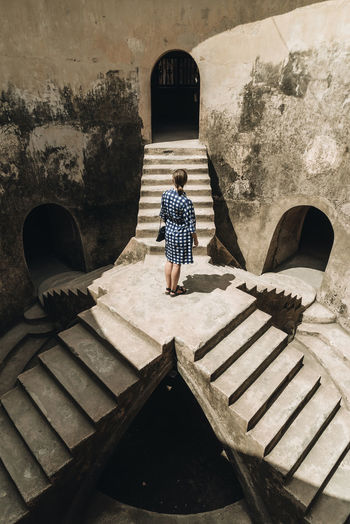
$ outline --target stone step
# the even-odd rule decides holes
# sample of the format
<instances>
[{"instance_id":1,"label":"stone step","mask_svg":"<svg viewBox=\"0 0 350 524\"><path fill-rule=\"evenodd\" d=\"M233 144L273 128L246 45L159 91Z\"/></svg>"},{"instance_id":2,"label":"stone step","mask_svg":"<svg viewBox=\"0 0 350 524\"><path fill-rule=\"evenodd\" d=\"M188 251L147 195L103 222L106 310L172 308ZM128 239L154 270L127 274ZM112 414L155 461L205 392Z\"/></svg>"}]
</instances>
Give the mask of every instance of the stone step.
<instances>
[{"instance_id":1,"label":"stone step","mask_svg":"<svg viewBox=\"0 0 350 524\"><path fill-rule=\"evenodd\" d=\"M25 338L31 335L45 336L51 334L54 330L54 324L44 321L39 324L29 324L25 322L21 322L5 333L0 339L0 369L9 357L11 353L15 350L17 346L23 342Z\"/></svg>"},{"instance_id":2,"label":"stone step","mask_svg":"<svg viewBox=\"0 0 350 524\"><path fill-rule=\"evenodd\" d=\"M101 277L104 272L107 271L113 267L111 264L102 268L99 268L91 272L87 273L80 274L79 276L52 288L46 290L43 294L46 295L51 292L54 291L58 292L71 290L70 291L74 292L79 289L81 291L86 291L88 286L96 279Z\"/></svg>"},{"instance_id":3,"label":"stone step","mask_svg":"<svg viewBox=\"0 0 350 524\"><path fill-rule=\"evenodd\" d=\"M212 192L209 183L204 185L193 185L186 188L186 193L187 197L191 199L195 196L211 196ZM165 190L164 186L141 186L141 197L157 197L161 198L162 195Z\"/></svg>"},{"instance_id":4,"label":"stone step","mask_svg":"<svg viewBox=\"0 0 350 524\"><path fill-rule=\"evenodd\" d=\"M118 403L122 402L125 395L131 394L139 380L137 374L123 361L115 350L110 351L106 346L95 337L81 324L76 325L60 333L60 338L70 350L95 377L118 399Z\"/></svg>"},{"instance_id":5,"label":"stone step","mask_svg":"<svg viewBox=\"0 0 350 524\"><path fill-rule=\"evenodd\" d=\"M136 233L136 237L156 237L159 229L159 221L157 222L151 222L141 223L137 225ZM215 233L215 224L212 222L205 222L203 221L196 224L196 229L197 235L202 236L202 235L209 236L213 236Z\"/></svg>"},{"instance_id":6,"label":"stone step","mask_svg":"<svg viewBox=\"0 0 350 524\"><path fill-rule=\"evenodd\" d=\"M160 198L156 196L141 196L139 203L139 209L155 208L158 209L158 214L159 214L161 203ZM197 207L204 208L209 208L212 212L213 206L213 201L211 197L205 196L198 196L194 195L191 199L195 207L195 211L197 211Z\"/></svg>"},{"instance_id":7,"label":"stone step","mask_svg":"<svg viewBox=\"0 0 350 524\"><path fill-rule=\"evenodd\" d=\"M38 296L43 295L44 292L50 289L59 287L63 285L64 283L68 282L81 275L85 275L85 273L78 271L66 271L61 273L54 275L46 279L39 285L38 290Z\"/></svg>"},{"instance_id":8,"label":"stone step","mask_svg":"<svg viewBox=\"0 0 350 524\"><path fill-rule=\"evenodd\" d=\"M150 254L164 254L165 245L164 241L160 242L156 242L155 236L153 237L139 237L137 241L141 242L147 246ZM200 233L198 234L199 242L199 246L193 249L194 256L204 256L208 255L207 247L214 236L204 236Z\"/></svg>"},{"instance_id":9,"label":"stone step","mask_svg":"<svg viewBox=\"0 0 350 524\"><path fill-rule=\"evenodd\" d=\"M138 215L138 224L146 222L153 222L157 221L159 227L159 213L160 209L158 205L158 209L141 209ZM209 221L214 221L214 214L213 210L208 208L198 209L196 208L195 212L196 216L196 222Z\"/></svg>"},{"instance_id":10,"label":"stone step","mask_svg":"<svg viewBox=\"0 0 350 524\"><path fill-rule=\"evenodd\" d=\"M70 453L43 416L35 406L22 388L16 387L3 396L1 401L6 411L12 422L43 469L50 479L54 476L72 460Z\"/></svg>"},{"instance_id":11,"label":"stone step","mask_svg":"<svg viewBox=\"0 0 350 524\"><path fill-rule=\"evenodd\" d=\"M144 334L135 330L123 320L113 306L110 295L104 295L99 300L98 305L90 309L79 314L79 318L83 321L84 324L99 336L101 340L106 341L113 346L132 367L139 372L143 372L150 366L160 359L162 354L162 349L158 343L152 340Z\"/></svg>"},{"instance_id":12,"label":"stone step","mask_svg":"<svg viewBox=\"0 0 350 524\"><path fill-rule=\"evenodd\" d=\"M240 420L240 425L244 431L250 431L261 418L286 385L290 382L291 378L299 371L303 363L303 359L304 355L290 345L283 350L253 383L230 408L231 412Z\"/></svg>"},{"instance_id":13,"label":"stone step","mask_svg":"<svg viewBox=\"0 0 350 524\"><path fill-rule=\"evenodd\" d=\"M117 409L117 405L114 400L110 397L106 391L102 389L71 355L68 350L60 346L55 347L41 354L39 358L43 364L89 417L91 421L96 424L104 418L112 413Z\"/></svg>"},{"instance_id":14,"label":"stone step","mask_svg":"<svg viewBox=\"0 0 350 524\"><path fill-rule=\"evenodd\" d=\"M198 139L192 139L188 140L181 140L166 142L162 142L147 144L144 149L145 154L163 154L170 155L174 154L178 155L197 154L206 154L206 146L200 143Z\"/></svg>"},{"instance_id":15,"label":"stone step","mask_svg":"<svg viewBox=\"0 0 350 524\"><path fill-rule=\"evenodd\" d=\"M0 524L13 524L18 522L28 515L28 510L23 500L5 468L0 461L0 492L1 496L0 501Z\"/></svg>"},{"instance_id":16,"label":"stone step","mask_svg":"<svg viewBox=\"0 0 350 524\"><path fill-rule=\"evenodd\" d=\"M330 422L323 432L286 486L287 491L293 495L298 501L304 511L306 511L318 493L326 485L349 450L350 446L350 415L345 409L341 407Z\"/></svg>"},{"instance_id":17,"label":"stone step","mask_svg":"<svg viewBox=\"0 0 350 524\"><path fill-rule=\"evenodd\" d=\"M36 405L71 451L75 451L75 449L94 434L94 428L86 417L78 408L51 376L41 366L37 366L19 375L19 380Z\"/></svg>"},{"instance_id":18,"label":"stone step","mask_svg":"<svg viewBox=\"0 0 350 524\"><path fill-rule=\"evenodd\" d=\"M345 358L334 351L334 349L316 336L312 335L302 335L297 330L296 340L302 343L307 349L321 364L333 378L338 387L349 410L350 408L350 369L349 364Z\"/></svg>"},{"instance_id":19,"label":"stone step","mask_svg":"<svg viewBox=\"0 0 350 524\"><path fill-rule=\"evenodd\" d=\"M208 381L212 381L216 379L248 349L271 325L271 316L257 309L250 315L201 359L196 364L199 370Z\"/></svg>"},{"instance_id":20,"label":"stone step","mask_svg":"<svg viewBox=\"0 0 350 524\"><path fill-rule=\"evenodd\" d=\"M169 180L169 174L143 174L141 181L141 187L156 186L161 186L165 189L167 189L165 186L168 186L168 189L172 188L171 180ZM190 174L187 181L186 186L186 193L188 187L194 185L199 185L203 184L210 187L210 177L206 174Z\"/></svg>"},{"instance_id":21,"label":"stone step","mask_svg":"<svg viewBox=\"0 0 350 524\"><path fill-rule=\"evenodd\" d=\"M263 416L249 433L250 437L256 441L257 448L263 455L267 455L277 443L286 431L296 417L318 388L320 383L320 376L307 366L304 366L294 377Z\"/></svg>"},{"instance_id":22,"label":"stone step","mask_svg":"<svg viewBox=\"0 0 350 524\"><path fill-rule=\"evenodd\" d=\"M349 450L331 478L324 488L312 509L310 513L306 518L306 522L313 524L343 524L349 522L350 510L350 452Z\"/></svg>"},{"instance_id":23,"label":"stone step","mask_svg":"<svg viewBox=\"0 0 350 524\"><path fill-rule=\"evenodd\" d=\"M327 324L336 322L336 315L330 310L319 302L316 301L308 307L303 314L303 323L310 323Z\"/></svg>"},{"instance_id":24,"label":"stone step","mask_svg":"<svg viewBox=\"0 0 350 524\"><path fill-rule=\"evenodd\" d=\"M11 352L10 357L6 361L0 371L0 396L10 390L15 384L17 380L17 376L24 371L27 365L46 343L49 338L27 336L21 343L17 345L15 349Z\"/></svg>"},{"instance_id":25,"label":"stone step","mask_svg":"<svg viewBox=\"0 0 350 524\"><path fill-rule=\"evenodd\" d=\"M156 154L145 152L144 157L144 164L162 164L160 165L169 164L174 164L178 165L189 164L201 164L206 163L208 159L206 154L197 154L199 153L191 154L168 154L160 153Z\"/></svg>"},{"instance_id":26,"label":"stone step","mask_svg":"<svg viewBox=\"0 0 350 524\"><path fill-rule=\"evenodd\" d=\"M46 311L41 307L41 305L37 302L34 304L29 308L25 310L24 314L24 318L26 322L31 323L37 323L48 319Z\"/></svg>"},{"instance_id":27,"label":"stone step","mask_svg":"<svg viewBox=\"0 0 350 524\"><path fill-rule=\"evenodd\" d=\"M289 478L299 466L321 433L340 407L340 403L341 397L335 388L325 387L321 385L290 426L271 452L264 459L281 473L282 477Z\"/></svg>"},{"instance_id":28,"label":"stone step","mask_svg":"<svg viewBox=\"0 0 350 524\"><path fill-rule=\"evenodd\" d=\"M208 164L189 164L184 166L168 165L170 164L162 165L161 164L155 165L146 165L142 168L142 178L146 175L167 175L171 186L172 174L175 169L186 169L188 177L195 175L204 174L208 176L209 173L208 168Z\"/></svg>"},{"instance_id":29,"label":"stone step","mask_svg":"<svg viewBox=\"0 0 350 524\"><path fill-rule=\"evenodd\" d=\"M0 458L7 470L21 495L27 504L32 504L51 487L51 485L40 466L30 452L10 420L3 408L1 406L0 411L0 432L1 436L0 443Z\"/></svg>"},{"instance_id":30,"label":"stone step","mask_svg":"<svg viewBox=\"0 0 350 524\"><path fill-rule=\"evenodd\" d=\"M287 344L287 335L281 331L272 326L255 342L222 374L212 383L215 391L222 400L229 405L238 399L239 397L277 356Z\"/></svg>"}]
</instances>

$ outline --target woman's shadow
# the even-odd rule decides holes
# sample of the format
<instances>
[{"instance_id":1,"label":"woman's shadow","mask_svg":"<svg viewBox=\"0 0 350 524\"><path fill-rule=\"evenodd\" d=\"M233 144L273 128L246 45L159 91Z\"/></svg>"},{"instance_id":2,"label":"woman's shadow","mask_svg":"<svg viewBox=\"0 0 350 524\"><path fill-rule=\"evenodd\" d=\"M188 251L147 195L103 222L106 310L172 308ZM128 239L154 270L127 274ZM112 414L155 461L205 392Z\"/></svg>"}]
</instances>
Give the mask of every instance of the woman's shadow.
<instances>
[{"instance_id":1,"label":"woman's shadow","mask_svg":"<svg viewBox=\"0 0 350 524\"><path fill-rule=\"evenodd\" d=\"M183 285L188 289L187 293L192 293L196 292L201 293L210 293L217 289L226 290L230 285L235 278L235 276L230 273L220 275L196 274L187 276L186 280L184 280Z\"/></svg>"}]
</instances>

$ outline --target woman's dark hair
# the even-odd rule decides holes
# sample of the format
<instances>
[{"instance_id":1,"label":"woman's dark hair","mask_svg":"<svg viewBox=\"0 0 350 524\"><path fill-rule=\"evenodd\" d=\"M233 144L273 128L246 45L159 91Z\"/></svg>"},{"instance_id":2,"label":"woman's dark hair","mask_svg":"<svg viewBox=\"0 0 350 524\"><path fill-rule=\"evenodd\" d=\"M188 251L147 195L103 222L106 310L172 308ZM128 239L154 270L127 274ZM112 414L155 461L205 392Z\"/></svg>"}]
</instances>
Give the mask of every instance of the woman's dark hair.
<instances>
[{"instance_id":1,"label":"woman's dark hair","mask_svg":"<svg viewBox=\"0 0 350 524\"><path fill-rule=\"evenodd\" d=\"M174 171L172 176L174 184L176 188L179 195L183 194L183 188L187 181L187 171L184 169L178 169Z\"/></svg>"}]
</instances>

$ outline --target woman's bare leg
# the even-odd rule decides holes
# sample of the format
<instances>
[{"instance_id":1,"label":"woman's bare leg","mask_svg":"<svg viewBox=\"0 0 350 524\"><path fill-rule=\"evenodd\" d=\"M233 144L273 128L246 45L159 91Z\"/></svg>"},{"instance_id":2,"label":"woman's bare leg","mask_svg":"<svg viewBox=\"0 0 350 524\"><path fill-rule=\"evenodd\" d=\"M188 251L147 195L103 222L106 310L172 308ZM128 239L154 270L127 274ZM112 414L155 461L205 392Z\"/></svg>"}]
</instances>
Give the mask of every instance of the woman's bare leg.
<instances>
[{"instance_id":1,"label":"woman's bare leg","mask_svg":"<svg viewBox=\"0 0 350 524\"><path fill-rule=\"evenodd\" d=\"M173 289L171 286L171 276L173 265L174 264L167 260L165 266L165 274L166 284L166 288Z\"/></svg>"},{"instance_id":2,"label":"woman's bare leg","mask_svg":"<svg viewBox=\"0 0 350 524\"><path fill-rule=\"evenodd\" d=\"M179 280L181 268L181 265L179 264L174 264L176 263L172 264L171 279L171 289L175 291Z\"/></svg>"}]
</instances>

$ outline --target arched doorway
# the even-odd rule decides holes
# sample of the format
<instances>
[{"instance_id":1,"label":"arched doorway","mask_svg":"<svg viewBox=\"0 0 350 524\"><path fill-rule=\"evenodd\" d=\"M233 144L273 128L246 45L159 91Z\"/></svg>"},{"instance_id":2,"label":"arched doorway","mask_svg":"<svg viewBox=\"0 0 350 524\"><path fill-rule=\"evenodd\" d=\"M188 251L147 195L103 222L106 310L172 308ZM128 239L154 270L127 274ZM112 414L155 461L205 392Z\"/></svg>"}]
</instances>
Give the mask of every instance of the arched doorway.
<instances>
[{"instance_id":1,"label":"arched doorway","mask_svg":"<svg viewBox=\"0 0 350 524\"><path fill-rule=\"evenodd\" d=\"M153 141L160 141L184 139L198 138L199 122L199 111L200 79L197 64L189 54L183 51L171 51L162 56L156 63L152 71L151 82L152 124L152 133Z\"/></svg>"},{"instance_id":2,"label":"arched doorway","mask_svg":"<svg viewBox=\"0 0 350 524\"><path fill-rule=\"evenodd\" d=\"M334 233L332 225L325 213L312 206L296 206L287 211L280 220L277 226L272 239L266 260L263 272L272 271L278 272L298 267L303 268L309 268L321 272L325 271L331 251L334 239Z\"/></svg>"},{"instance_id":3,"label":"arched doorway","mask_svg":"<svg viewBox=\"0 0 350 524\"><path fill-rule=\"evenodd\" d=\"M23 230L23 245L26 262L33 281L37 283L53 274L70 270L81 271L85 270L84 258L80 234L77 226L72 216L66 209L59 205L53 204L45 204L34 208L28 215L24 223Z\"/></svg>"}]
</instances>

